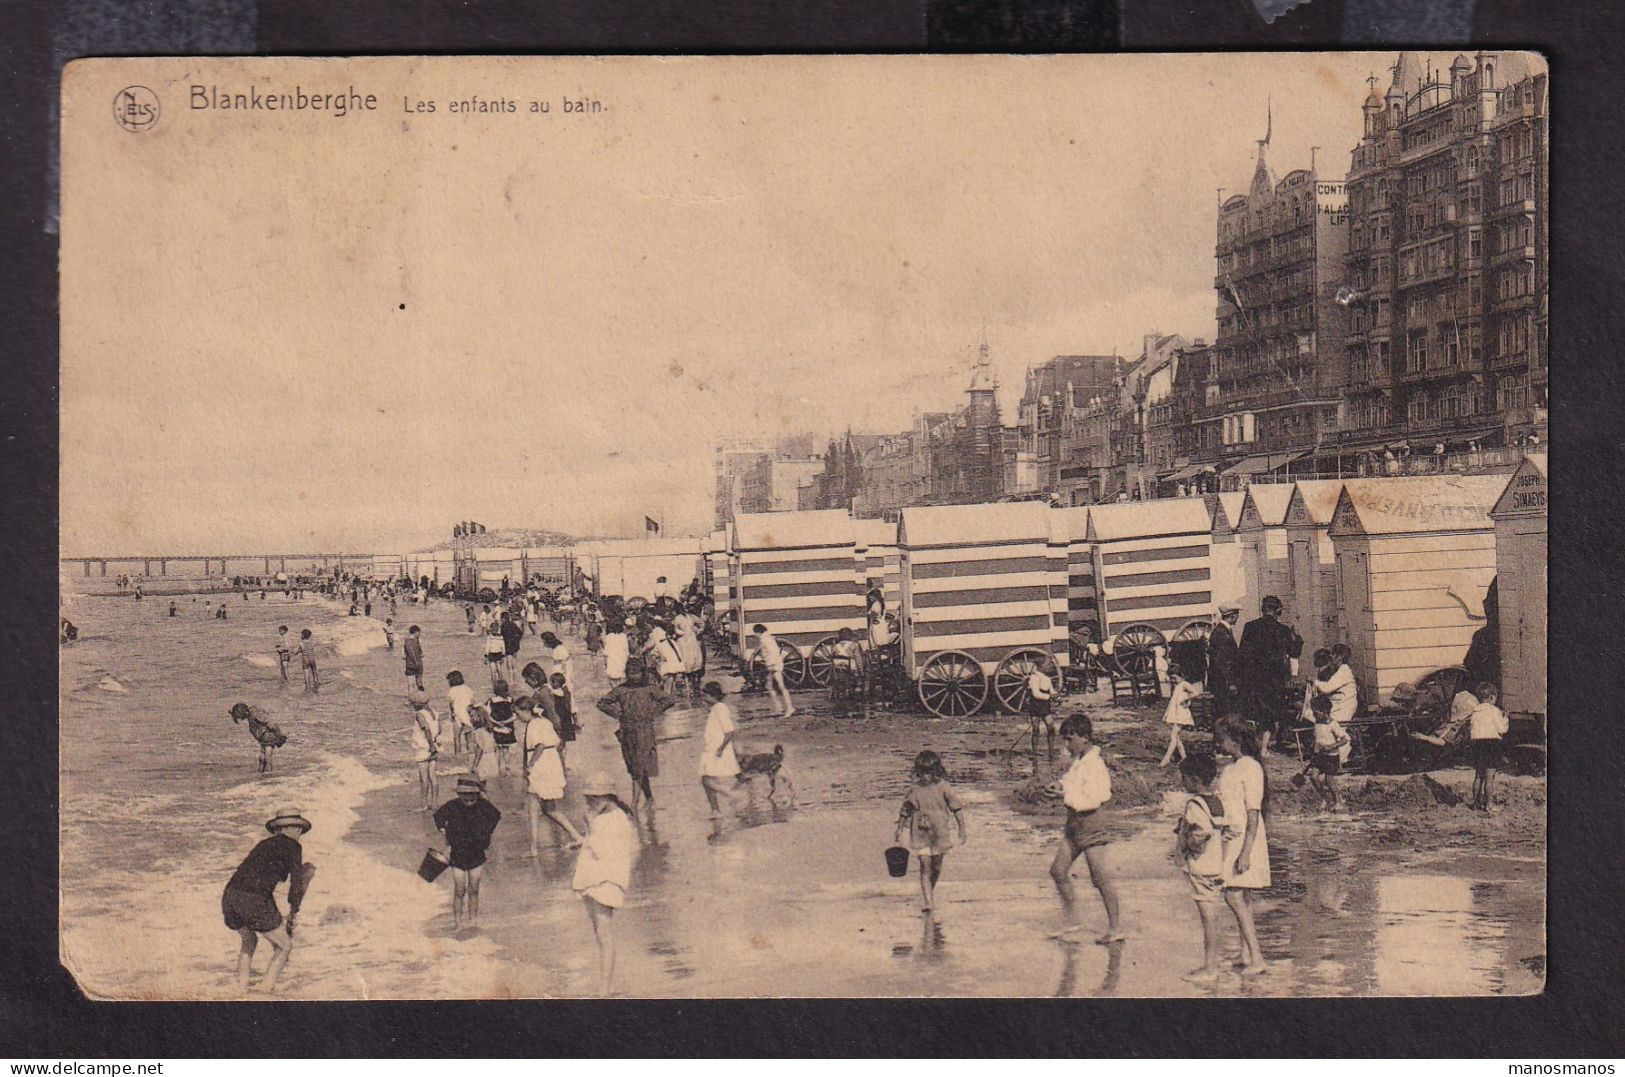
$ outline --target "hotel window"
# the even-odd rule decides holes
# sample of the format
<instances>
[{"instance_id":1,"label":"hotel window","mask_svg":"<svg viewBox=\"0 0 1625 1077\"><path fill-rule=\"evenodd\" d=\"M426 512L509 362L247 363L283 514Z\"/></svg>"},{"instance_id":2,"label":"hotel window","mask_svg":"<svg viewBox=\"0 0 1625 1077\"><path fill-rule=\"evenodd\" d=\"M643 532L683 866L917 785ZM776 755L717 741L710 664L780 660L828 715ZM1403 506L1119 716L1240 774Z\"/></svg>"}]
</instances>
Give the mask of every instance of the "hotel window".
<instances>
[{"instance_id":1,"label":"hotel window","mask_svg":"<svg viewBox=\"0 0 1625 1077\"><path fill-rule=\"evenodd\" d=\"M1427 365L1427 335L1425 331L1410 334L1407 342L1406 373L1414 373L1422 371Z\"/></svg>"}]
</instances>

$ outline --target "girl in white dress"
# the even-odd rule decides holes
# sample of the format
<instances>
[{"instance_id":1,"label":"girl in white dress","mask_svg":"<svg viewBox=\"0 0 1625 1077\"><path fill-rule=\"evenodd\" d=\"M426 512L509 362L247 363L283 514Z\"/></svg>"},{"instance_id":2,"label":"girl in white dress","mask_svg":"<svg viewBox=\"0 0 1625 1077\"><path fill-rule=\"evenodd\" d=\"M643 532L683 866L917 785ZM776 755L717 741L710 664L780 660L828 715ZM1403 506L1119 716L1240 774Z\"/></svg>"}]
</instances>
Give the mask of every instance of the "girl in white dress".
<instances>
[{"instance_id":1,"label":"girl in white dress","mask_svg":"<svg viewBox=\"0 0 1625 1077\"><path fill-rule=\"evenodd\" d=\"M1189 701L1201 692L1200 685L1185 679L1176 664L1168 668L1170 687L1169 700L1163 721L1170 726L1170 737L1167 749L1159 767L1168 767L1176 755L1181 762L1187 755L1181 739L1181 730L1194 727L1195 723Z\"/></svg>"},{"instance_id":2,"label":"girl in white dress","mask_svg":"<svg viewBox=\"0 0 1625 1077\"><path fill-rule=\"evenodd\" d=\"M540 848L539 835L541 820L544 816L568 835L570 840L565 848L574 848L584 839L561 811L566 785L566 779L560 751L561 739L543 706L538 703L533 705L525 733L525 761L531 858L538 857Z\"/></svg>"},{"instance_id":3,"label":"girl in white dress","mask_svg":"<svg viewBox=\"0 0 1625 1077\"><path fill-rule=\"evenodd\" d=\"M1241 937L1241 974L1248 977L1268 971L1259 946L1251 902L1252 891L1269 888L1271 880L1265 820L1268 808L1268 783L1261 756L1260 737L1254 725L1234 720L1224 720L1214 732L1217 750L1234 760L1222 769L1216 786L1223 806L1224 846L1224 899L1235 917Z\"/></svg>"},{"instance_id":4,"label":"girl in white dress","mask_svg":"<svg viewBox=\"0 0 1625 1077\"><path fill-rule=\"evenodd\" d=\"M616 957L614 922L615 911L624 905L630 881L631 866L638 847L638 839L629 810L618 796L616 782L605 773L599 771L584 782L581 790L586 802L588 833L577 860L572 886L587 910L599 949L599 990L605 997L611 993Z\"/></svg>"}]
</instances>

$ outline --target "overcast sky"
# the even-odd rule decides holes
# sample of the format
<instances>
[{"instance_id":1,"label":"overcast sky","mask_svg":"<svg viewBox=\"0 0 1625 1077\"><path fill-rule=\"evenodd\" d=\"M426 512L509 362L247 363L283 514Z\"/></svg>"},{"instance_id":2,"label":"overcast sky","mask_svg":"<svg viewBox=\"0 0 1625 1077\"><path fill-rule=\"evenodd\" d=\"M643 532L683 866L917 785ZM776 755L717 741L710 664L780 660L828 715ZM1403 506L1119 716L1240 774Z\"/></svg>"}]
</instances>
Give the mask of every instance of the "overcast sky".
<instances>
[{"instance_id":1,"label":"overcast sky","mask_svg":"<svg viewBox=\"0 0 1625 1077\"><path fill-rule=\"evenodd\" d=\"M63 553L397 551L440 540L459 519L578 532L623 532L663 514L672 533L709 528L716 436L903 429L916 411L956 407L985 325L1010 420L1024 369L1057 353L1136 353L1150 331L1212 338L1216 189L1245 190L1273 99L1272 161L1278 176L1311 160L1340 179L1359 135L1366 74L1386 71L1390 54L682 61L508 60L460 70L454 61L418 61L414 74L384 61L309 61L282 71L241 61L140 61L140 70L93 65L71 72L65 110L62 531ZM185 107L190 82L245 86L373 91L380 110L346 117L194 112ZM107 115L115 89L135 81L154 88L166 111L151 132L122 132ZM512 96L521 112L487 119L446 115L446 98ZM559 115L560 96L597 96L608 108L586 118ZM441 101L434 117L405 115L405 96ZM550 99L552 115L524 115L530 97Z\"/></svg>"}]
</instances>

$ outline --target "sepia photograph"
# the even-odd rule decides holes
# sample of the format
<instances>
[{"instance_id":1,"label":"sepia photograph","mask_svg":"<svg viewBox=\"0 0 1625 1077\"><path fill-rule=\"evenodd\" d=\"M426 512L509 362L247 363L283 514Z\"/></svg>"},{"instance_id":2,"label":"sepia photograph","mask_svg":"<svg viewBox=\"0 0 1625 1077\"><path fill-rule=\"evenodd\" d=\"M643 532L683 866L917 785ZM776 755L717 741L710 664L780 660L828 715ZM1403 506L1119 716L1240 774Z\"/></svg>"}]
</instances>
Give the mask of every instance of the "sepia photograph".
<instances>
[{"instance_id":1,"label":"sepia photograph","mask_svg":"<svg viewBox=\"0 0 1625 1077\"><path fill-rule=\"evenodd\" d=\"M100 1001L673 998L1521 996L1546 986L1548 66L1536 51L1465 51L903 56L135 58L75 60L62 75L60 200L60 959L86 997Z\"/></svg>"}]
</instances>

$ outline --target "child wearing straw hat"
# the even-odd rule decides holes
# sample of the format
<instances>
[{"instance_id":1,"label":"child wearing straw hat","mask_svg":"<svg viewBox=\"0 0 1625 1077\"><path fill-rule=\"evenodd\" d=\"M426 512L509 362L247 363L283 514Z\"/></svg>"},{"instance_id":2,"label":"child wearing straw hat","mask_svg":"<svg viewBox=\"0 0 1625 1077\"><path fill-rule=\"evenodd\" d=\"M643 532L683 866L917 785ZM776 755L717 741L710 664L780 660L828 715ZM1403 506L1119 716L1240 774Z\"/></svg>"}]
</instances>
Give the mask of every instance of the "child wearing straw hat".
<instances>
[{"instance_id":1,"label":"child wearing straw hat","mask_svg":"<svg viewBox=\"0 0 1625 1077\"><path fill-rule=\"evenodd\" d=\"M249 985L252 961L260 937L272 945L274 953L260 986L272 993L292 948L294 922L314 868L305 865L299 839L312 825L297 809L284 809L264 824L271 836L260 841L243 860L229 880L222 895L222 909L225 926L239 933L241 944L237 965L238 986L246 990ZM288 914L285 921L272 896L277 884L288 881Z\"/></svg>"},{"instance_id":2,"label":"child wearing straw hat","mask_svg":"<svg viewBox=\"0 0 1625 1077\"><path fill-rule=\"evenodd\" d=\"M614 929L614 911L624 905L638 840L629 809L619 796L615 782L606 772L595 772L581 786L587 810L586 833L576 864L571 888L581 899L590 919L599 950L600 994L607 997L611 992L616 956Z\"/></svg>"},{"instance_id":3,"label":"child wearing straw hat","mask_svg":"<svg viewBox=\"0 0 1625 1077\"><path fill-rule=\"evenodd\" d=\"M483 796L484 786L478 779L466 775L457 778L455 798L439 807L433 814L434 825L444 834L448 845L447 858L452 872L454 928L460 930L465 921L472 926L477 919L480 881L492 835L501 818L501 811Z\"/></svg>"}]
</instances>

